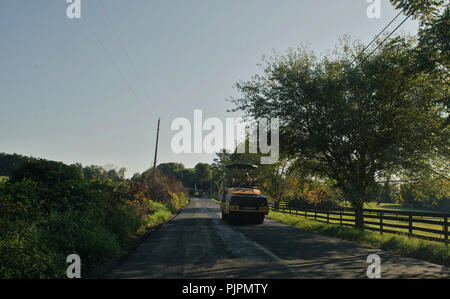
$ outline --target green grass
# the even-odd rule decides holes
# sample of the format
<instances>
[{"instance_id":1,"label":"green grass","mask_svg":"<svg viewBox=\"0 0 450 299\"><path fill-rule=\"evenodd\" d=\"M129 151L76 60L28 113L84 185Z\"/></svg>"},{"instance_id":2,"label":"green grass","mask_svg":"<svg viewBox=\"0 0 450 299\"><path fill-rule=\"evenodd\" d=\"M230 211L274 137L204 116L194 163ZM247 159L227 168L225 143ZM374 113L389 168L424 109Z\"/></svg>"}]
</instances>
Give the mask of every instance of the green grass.
<instances>
[{"instance_id":1,"label":"green grass","mask_svg":"<svg viewBox=\"0 0 450 299\"><path fill-rule=\"evenodd\" d=\"M443 217L435 217L413 216L413 233L414 234L425 237L430 237L443 239L444 235L443 234L443 226L438 224L421 223L415 221L422 220L431 220L436 221L443 222ZM384 229L395 231L401 233L407 233L410 231L406 228L401 228L389 227L388 224L408 226L409 224L409 220L407 215L387 215L397 217L402 220L390 220L384 219L383 221ZM354 224L354 216L347 215L343 215L342 218L344 224ZM339 224L340 222L339 215L330 215L330 217L337 219L330 219L330 223L335 224ZM415 228L422 228L433 229L442 232L442 233L426 232L414 229ZM366 221L379 222L379 218L365 218ZM375 225L371 224L367 224L365 226L374 228L379 229L379 224ZM314 218L314 212L308 212L307 214L309 219ZM327 217L327 213L319 213L318 211L317 216ZM304 217L304 211L298 211L298 215ZM318 220L325 221L327 220L318 218ZM372 212L371 215L377 215Z\"/></svg>"},{"instance_id":2,"label":"green grass","mask_svg":"<svg viewBox=\"0 0 450 299\"><path fill-rule=\"evenodd\" d=\"M369 203L364 203L364 209L376 209L391 210L395 211L414 212L424 212L428 213L429 212L434 213L438 212L445 213L449 213L450 211L439 211L431 209L427 209L413 208L406 205L402 203L385 203L367 202ZM351 205L347 202L346 201L345 207L351 207ZM340 206L344 206L343 204Z\"/></svg>"},{"instance_id":3,"label":"green grass","mask_svg":"<svg viewBox=\"0 0 450 299\"><path fill-rule=\"evenodd\" d=\"M280 213L271 211L267 217L275 221L279 222L301 229L333 237L339 238L369 247L382 249L392 253L407 257L419 259L443 265L450 266L450 249L443 243L417 239L399 235L386 233L382 235L377 232L368 231L340 225L323 223L298 216Z\"/></svg>"},{"instance_id":4,"label":"green grass","mask_svg":"<svg viewBox=\"0 0 450 299\"><path fill-rule=\"evenodd\" d=\"M142 225L139 230L138 233L140 233L144 231L148 228L150 228L158 225L168 220L172 215L172 213L168 207L160 203L152 201L150 201L149 204L149 209L151 212L145 218Z\"/></svg>"}]
</instances>

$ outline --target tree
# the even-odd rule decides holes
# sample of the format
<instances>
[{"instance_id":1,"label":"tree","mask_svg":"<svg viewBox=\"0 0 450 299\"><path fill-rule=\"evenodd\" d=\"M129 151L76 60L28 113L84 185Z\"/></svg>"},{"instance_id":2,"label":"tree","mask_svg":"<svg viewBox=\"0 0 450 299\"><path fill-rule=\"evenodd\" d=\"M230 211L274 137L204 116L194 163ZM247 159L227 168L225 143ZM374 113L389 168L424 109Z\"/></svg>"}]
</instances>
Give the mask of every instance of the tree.
<instances>
[{"instance_id":1,"label":"tree","mask_svg":"<svg viewBox=\"0 0 450 299\"><path fill-rule=\"evenodd\" d=\"M211 167L209 164L203 163L198 163L195 167L195 176L196 178L195 183L196 181L198 187L204 190L204 191L209 189L212 179L212 172Z\"/></svg>"},{"instance_id":2,"label":"tree","mask_svg":"<svg viewBox=\"0 0 450 299\"><path fill-rule=\"evenodd\" d=\"M319 59L305 48L291 49L285 56L277 55L264 61L265 67L262 75L255 75L251 80L237 83L237 87L243 96L230 99L235 106L234 111L242 111L252 118L278 118L280 122L280 151L318 176L333 179L355 210L357 227L363 228L363 204L371 199L377 179L397 171L426 165L439 149L449 144L442 141L449 137L449 128L445 121L449 111L438 100L448 96L448 88L438 74L414 71L415 59L411 54L416 48L414 38L398 37L388 41L372 56L351 64L363 45L345 40L333 54Z\"/></svg>"},{"instance_id":3,"label":"tree","mask_svg":"<svg viewBox=\"0 0 450 299\"><path fill-rule=\"evenodd\" d=\"M112 180L114 182L119 182L121 179L118 173L115 169L110 169L112 170L107 171L107 173L106 173L108 178Z\"/></svg>"},{"instance_id":4,"label":"tree","mask_svg":"<svg viewBox=\"0 0 450 299\"><path fill-rule=\"evenodd\" d=\"M136 182L137 182L141 181L142 177L143 176L139 173L136 173L132 176L131 181Z\"/></svg>"},{"instance_id":5,"label":"tree","mask_svg":"<svg viewBox=\"0 0 450 299\"><path fill-rule=\"evenodd\" d=\"M118 177L119 175L120 180L125 180L126 170L127 169L123 167L121 168L120 168L118 172Z\"/></svg>"},{"instance_id":6,"label":"tree","mask_svg":"<svg viewBox=\"0 0 450 299\"><path fill-rule=\"evenodd\" d=\"M177 178L178 179L182 178L181 177L181 171L185 169L184 165L181 163L175 163L171 162L173 163L162 163L157 166L157 169L162 173L168 176Z\"/></svg>"},{"instance_id":7,"label":"tree","mask_svg":"<svg viewBox=\"0 0 450 299\"><path fill-rule=\"evenodd\" d=\"M0 153L0 176L9 176L23 163L32 159L31 157L27 157L17 154L12 154Z\"/></svg>"},{"instance_id":8,"label":"tree","mask_svg":"<svg viewBox=\"0 0 450 299\"><path fill-rule=\"evenodd\" d=\"M106 170L99 166L91 165L83 168L83 173L84 177L88 180L90 180L94 178L106 178Z\"/></svg>"},{"instance_id":9,"label":"tree","mask_svg":"<svg viewBox=\"0 0 450 299\"><path fill-rule=\"evenodd\" d=\"M183 185L184 186L188 188L194 188L196 181L196 173L195 169L188 168L183 170L180 173L181 178L180 178Z\"/></svg>"},{"instance_id":10,"label":"tree","mask_svg":"<svg viewBox=\"0 0 450 299\"><path fill-rule=\"evenodd\" d=\"M450 54L450 6L446 0L390 0L395 8L403 10L405 15L411 15L414 19L419 20L420 24L418 35L418 45L413 54L415 55L416 61L415 67L420 71L431 72L438 72L448 86L448 79L450 76L449 70ZM442 99L442 104L449 106L449 96Z\"/></svg>"}]
</instances>

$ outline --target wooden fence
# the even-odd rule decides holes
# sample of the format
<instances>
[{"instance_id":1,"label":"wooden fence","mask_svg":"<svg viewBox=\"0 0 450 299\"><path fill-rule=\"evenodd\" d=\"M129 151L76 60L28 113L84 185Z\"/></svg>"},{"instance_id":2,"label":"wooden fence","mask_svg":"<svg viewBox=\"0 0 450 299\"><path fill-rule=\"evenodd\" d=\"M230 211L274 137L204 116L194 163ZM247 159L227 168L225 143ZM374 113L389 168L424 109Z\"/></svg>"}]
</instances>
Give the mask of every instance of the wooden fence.
<instances>
[{"instance_id":1,"label":"wooden fence","mask_svg":"<svg viewBox=\"0 0 450 299\"><path fill-rule=\"evenodd\" d=\"M450 214L426 212L411 212L391 210L368 209L364 209L364 228L368 230L377 231L383 234L384 232L388 233L401 234L411 237L443 242L448 245L449 229L449 221ZM343 208L337 210L300 209L287 206L287 202L279 202L277 209L278 212L300 216L322 222L351 226L355 226L355 214L353 209L349 208ZM274 203L269 203L270 210L274 210Z\"/></svg>"}]
</instances>

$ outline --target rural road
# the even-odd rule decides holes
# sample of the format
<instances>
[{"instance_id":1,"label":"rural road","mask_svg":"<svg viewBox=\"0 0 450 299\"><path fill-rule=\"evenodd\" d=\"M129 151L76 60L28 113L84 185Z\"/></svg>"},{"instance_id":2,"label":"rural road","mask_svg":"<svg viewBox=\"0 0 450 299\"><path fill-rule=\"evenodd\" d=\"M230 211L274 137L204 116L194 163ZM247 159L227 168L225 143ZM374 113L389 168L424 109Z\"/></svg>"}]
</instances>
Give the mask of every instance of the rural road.
<instances>
[{"instance_id":1,"label":"rural road","mask_svg":"<svg viewBox=\"0 0 450 299\"><path fill-rule=\"evenodd\" d=\"M103 278L173 278L200 279L217 278L221 279L234 278L271 279L286 278L290 279L303 278L366 278L367 260L368 255L375 253L381 257L381 278L450 278L450 271L446 267L418 260L396 256L381 250L367 248L349 242L304 231L266 219L264 225L225 225L221 219L219 206L210 200L193 198L190 204L174 219L155 232L151 233L147 239L119 265Z\"/></svg>"}]
</instances>

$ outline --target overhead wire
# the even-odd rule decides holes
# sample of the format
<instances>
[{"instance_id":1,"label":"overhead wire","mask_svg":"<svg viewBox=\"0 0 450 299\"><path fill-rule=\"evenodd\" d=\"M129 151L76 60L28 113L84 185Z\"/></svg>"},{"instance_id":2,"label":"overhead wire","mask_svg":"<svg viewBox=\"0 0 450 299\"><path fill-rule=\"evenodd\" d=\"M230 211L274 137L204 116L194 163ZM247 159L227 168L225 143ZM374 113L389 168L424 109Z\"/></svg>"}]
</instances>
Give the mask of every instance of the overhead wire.
<instances>
[{"instance_id":1,"label":"overhead wire","mask_svg":"<svg viewBox=\"0 0 450 299\"><path fill-rule=\"evenodd\" d=\"M85 15L80 19L82 19L99 44L114 67L119 74L122 80L134 96L141 106L142 105L146 110L147 108L141 100L140 100L138 95L130 83L125 75L120 68L118 64L114 59L110 52L105 45L100 37L97 33L93 28L88 20ZM147 112L150 114L150 111Z\"/></svg>"},{"instance_id":2,"label":"overhead wire","mask_svg":"<svg viewBox=\"0 0 450 299\"><path fill-rule=\"evenodd\" d=\"M400 11L383 29L379 32L377 36L375 36L369 44L361 51L359 55L357 55L351 63L352 64L362 55L364 54L365 50L367 50L378 38L398 17L403 13Z\"/></svg>"},{"instance_id":3,"label":"overhead wire","mask_svg":"<svg viewBox=\"0 0 450 299\"><path fill-rule=\"evenodd\" d=\"M152 106L153 109L157 110L152 102L147 89L142 78L137 70L136 66L133 61L127 49L126 48L124 43L112 21L112 19L109 14L105 6L104 5L102 0L98 0L100 5L102 9L103 14L107 20L109 24L111 29L114 33L122 50L125 54L127 58L128 62L133 70L147 98Z\"/></svg>"},{"instance_id":4,"label":"overhead wire","mask_svg":"<svg viewBox=\"0 0 450 299\"><path fill-rule=\"evenodd\" d=\"M365 55L364 59L357 65L361 65L363 63L378 49L400 28L426 1L427 0L423 0L417 7L411 11L399 25L395 27L393 31L386 36L366 57ZM352 64L360 57L364 54L365 50L371 46L386 29L398 18L401 13L402 15L402 11L400 11L389 23L388 25L384 27L382 31L373 39L351 63Z\"/></svg>"}]
</instances>

